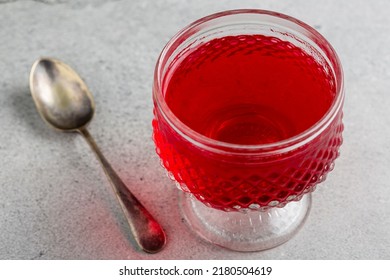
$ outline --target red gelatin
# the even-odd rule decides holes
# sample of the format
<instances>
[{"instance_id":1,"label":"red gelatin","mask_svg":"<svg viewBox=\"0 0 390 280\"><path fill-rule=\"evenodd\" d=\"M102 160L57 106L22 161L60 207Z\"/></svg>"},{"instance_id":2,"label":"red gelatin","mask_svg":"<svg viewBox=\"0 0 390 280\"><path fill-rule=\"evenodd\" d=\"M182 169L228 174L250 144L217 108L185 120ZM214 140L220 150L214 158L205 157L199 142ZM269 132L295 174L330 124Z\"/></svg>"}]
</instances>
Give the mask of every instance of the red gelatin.
<instances>
[{"instance_id":1,"label":"red gelatin","mask_svg":"<svg viewBox=\"0 0 390 280\"><path fill-rule=\"evenodd\" d=\"M217 38L182 53L170 65L162 85L163 94L168 107L178 119L192 130L209 138L226 143L242 145L264 145L283 141L301 134L317 123L327 112L334 101L336 92L334 77L327 63L320 63L311 55L290 43L277 38L260 35L241 35ZM194 143L176 131L157 108L153 125L156 148L164 166L185 191L193 193L199 200L212 207L228 211L244 208L256 209L271 206L282 205L288 201L298 199L325 178L326 174L331 170L341 144L342 114L338 113L331 123L321 134L304 145L286 152L256 155L229 153L222 150L215 152Z\"/></svg>"}]
</instances>

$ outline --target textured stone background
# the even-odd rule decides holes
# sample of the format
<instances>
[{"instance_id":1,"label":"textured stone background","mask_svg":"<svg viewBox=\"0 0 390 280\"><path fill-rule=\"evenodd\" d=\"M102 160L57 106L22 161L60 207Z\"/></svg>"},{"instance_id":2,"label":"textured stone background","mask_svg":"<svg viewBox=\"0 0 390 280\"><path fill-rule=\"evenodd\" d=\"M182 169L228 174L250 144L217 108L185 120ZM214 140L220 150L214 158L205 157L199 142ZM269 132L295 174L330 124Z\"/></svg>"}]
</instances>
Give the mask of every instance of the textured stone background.
<instances>
[{"instance_id":1,"label":"textured stone background","mask_svg":"<svg viewBox=\"0 0 390 280\"><path fill-rule=\"evenodd\" d=\"M390 147L388 143L390 134L390 67L390 35L389 1L288 0L238 1L231 0L215 1L144 0L120 1L4 1L0 1L0 245L0 259L390 259L390 189L389 185ZM160 167L151 139L151 125L152 113L151 88L154 65L160 51L169 38L186 25L200 17L219 11L234 8L257 8L275 10L298 18L317 28L333 45L339 54L344 66L346 82L345 123L346 128L342 155L328 179L315 193L312 212L303 229L288 243L269 251L253 253L236 253L212 246L197 239L188 231L178 212L175 189ZM78 135L57 133L46 126L36 112L28 88L28 75L32 64L39 56L52 56L62 59L78 71L88 84L96 99L97 111L90 130L110 162L130 187L165 227L169 238L166 249L157 255L148 255L134 250L129 243L125 221L99 164L83 139Z\"/></svg>"}]
</instances>

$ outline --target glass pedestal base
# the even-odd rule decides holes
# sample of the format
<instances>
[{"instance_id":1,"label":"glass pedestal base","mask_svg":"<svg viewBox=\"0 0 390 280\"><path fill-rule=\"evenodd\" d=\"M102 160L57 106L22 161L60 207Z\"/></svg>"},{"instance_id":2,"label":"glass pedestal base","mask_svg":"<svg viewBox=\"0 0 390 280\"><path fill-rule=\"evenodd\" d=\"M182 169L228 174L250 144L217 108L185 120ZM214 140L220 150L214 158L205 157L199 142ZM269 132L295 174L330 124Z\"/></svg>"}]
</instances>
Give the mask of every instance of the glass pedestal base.
<instances>
[{"instance_id":1,"label":"glass pedestal base","mask_svg":"<svg viewBox=\"0 0 390 280\"><path fill-rule=\"evenodd\" d=\"M273 207L265 211L257 211L251 210L245 213L239 212L227 212L210 208L199 201L190 194L179 191L179 202L182 214L190 228L198 235L209 242L236 251L259 251L269 249L277 246L289 240L303 225L310 211L311 205L311 193L304 195L301 200L290 202L282 208Z\"/></svg>"}]
</instances>

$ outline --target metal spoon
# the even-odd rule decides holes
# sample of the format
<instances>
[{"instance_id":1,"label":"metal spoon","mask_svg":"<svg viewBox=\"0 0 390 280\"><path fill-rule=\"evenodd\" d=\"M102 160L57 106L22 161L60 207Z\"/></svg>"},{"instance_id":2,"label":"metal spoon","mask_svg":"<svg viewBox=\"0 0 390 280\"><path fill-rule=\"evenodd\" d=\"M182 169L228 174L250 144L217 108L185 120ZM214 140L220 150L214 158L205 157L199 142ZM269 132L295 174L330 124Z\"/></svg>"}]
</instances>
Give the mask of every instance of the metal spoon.
<instances>
[{"instance_id":1,"label":"metal spoon","mask_svg":"<svg viewBox=\"0 0 390 280\"><path fill-rule=\"evenodd\" d=\"M58 130L68 132L77 132L84 136L84 137L100 161L107 176L111 180L111 184L129 224L131 230L134 238L138 246L147 253L155 253L162 249L166 242L166 237L164 231L160 225L129 190L113 169L101 152L86 128L87 124L91 121L94 113L95 105L92 95L85 84L76 72L72 70L69 66L59 60L48 58L40 58L33 64L30 75L30 88L32 96L38 111L43 119L50 125Z\"/></svg>"}]
</instances>

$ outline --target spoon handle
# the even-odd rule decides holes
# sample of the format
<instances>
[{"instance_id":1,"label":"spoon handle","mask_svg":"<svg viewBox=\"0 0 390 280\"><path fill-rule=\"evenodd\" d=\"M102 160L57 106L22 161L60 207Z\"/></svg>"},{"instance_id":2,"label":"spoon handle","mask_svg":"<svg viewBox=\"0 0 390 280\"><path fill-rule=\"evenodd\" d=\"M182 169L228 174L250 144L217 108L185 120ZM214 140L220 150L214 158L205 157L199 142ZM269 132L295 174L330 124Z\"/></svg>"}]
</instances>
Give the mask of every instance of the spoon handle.
<instances>
[{"instance_id":1,"label":"spoon handle","mask_svg":"<svg viewBox=\"0 0 390 280\"><path fill-rule=\"evenodd\" d=\"M78 130L85 138L101 163L104 170L107 176L110 180L112 184L111 184L129 224L131 231L136 242L139 247L146 252L151 253L156 253L162 249L166 242L166 237L165 233L160 225L139 201L129 190L114 170L101 152L94 140L86 128L83 128Z\"/></svg>"}]
</instances>

